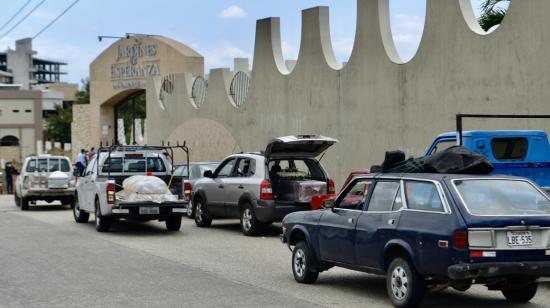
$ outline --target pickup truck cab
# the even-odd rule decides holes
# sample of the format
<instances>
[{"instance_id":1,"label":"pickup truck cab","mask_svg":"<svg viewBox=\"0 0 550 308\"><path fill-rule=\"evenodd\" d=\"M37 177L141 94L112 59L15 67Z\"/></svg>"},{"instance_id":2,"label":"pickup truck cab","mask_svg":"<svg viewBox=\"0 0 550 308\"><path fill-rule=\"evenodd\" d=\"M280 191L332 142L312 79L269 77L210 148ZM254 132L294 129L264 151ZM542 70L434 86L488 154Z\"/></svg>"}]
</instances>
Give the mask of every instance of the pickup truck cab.
<instances>
[{"instance_id":1,"label":"pickup truck cab","mask_svg":"<svg viewBox=\"0 0 550 308\"><path fill-rule=\"evenodd\" d=\"M31 156L26 158L21 169L21 173L18 177L16 183L15 202L17 206L20 206L21 210L28 210L31 202L42 201L48 202L59 201L64 205L72 205L74 201L75 191L75 179L73 175L73 168L69 158L64 156L40 155L38 156Z\"/></svg>"},{"instance_id":2,"label":"pickup truck cab","mask_svg":"<svg viewBox=\"0 0 550 308\"><path fill-rule=\"evenodd\" d=\"M168 184L172 176L172 165L164 150L150 147L141 147L119 147L108 151L100 149L96 155L90 162L84 174L77 183L77 196L73 210L75 222L84 223L88 221L90 212L95 215L95 224L98 232L107 232L113 222L118 219L124 219L142 221L156 220L165 221L167 229L171 231L178 231L181 226L181 217L185 214L188 200L182 199L175 201L126 201L117 199L117 192L123 189L122 184L125 179L135 175L145 175L158 177Z\"/></svg>"},{"instance_id":3,"label":"pickup truck cab","mask_svg":"<svg viewBox=\"0 0 550 308\"><path fill-rule=\"evenodd\" d=\"M464 131L462 134L463 146L474 152L481 154L489 158L494 168L493 174L519 176L530 179L546 190L550 190L550 146L546 132L535 130L498 130L494 131ZM438 136L427 150L424 156L429 156L439 152L457 144L457 132L448 132Z\"/></svg>"},{"instance_id":4,"label":"pickup truck cab","mask_svg":"<svg viewBox=\"0 0 550 308\"><path fill-rule=\"evenodd\" d=\"M385 276L388 296L396 307L416 307L428 288L440 289L449 286L464 292L473 284L484 284L491 290L500 290L508 301L527 302L536 295L538 277L550 277L550 199L536 184L524 178L501 176L483 176L436 174L374 174L355 177L343 190L328 209L288 214L284 219L282 239L292 250L292 269L295 280L301 283L314 283L321 272L336 266Z\"/></svg>"}]
</instances>

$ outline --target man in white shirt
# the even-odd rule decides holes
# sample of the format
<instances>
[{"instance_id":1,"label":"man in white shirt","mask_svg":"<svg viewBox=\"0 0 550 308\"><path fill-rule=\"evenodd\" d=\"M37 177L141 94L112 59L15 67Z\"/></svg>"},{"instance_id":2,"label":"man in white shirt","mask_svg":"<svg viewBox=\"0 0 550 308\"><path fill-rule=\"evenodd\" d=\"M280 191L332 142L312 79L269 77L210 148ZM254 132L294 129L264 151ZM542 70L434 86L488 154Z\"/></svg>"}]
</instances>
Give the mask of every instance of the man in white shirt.
<instances>
[{"instance_id":1,"label":"man in white shirt","mask_svg":"<svg viewBox=\"0 0 550 308\"><path fill-rule=\"evenodd\" d=\"M86 150L82 149L81 148L81 152L77 155L77 159L76 166L78 169L80 177L81 176L83 176L86 168Z\"/></svg>"}]
</instances>

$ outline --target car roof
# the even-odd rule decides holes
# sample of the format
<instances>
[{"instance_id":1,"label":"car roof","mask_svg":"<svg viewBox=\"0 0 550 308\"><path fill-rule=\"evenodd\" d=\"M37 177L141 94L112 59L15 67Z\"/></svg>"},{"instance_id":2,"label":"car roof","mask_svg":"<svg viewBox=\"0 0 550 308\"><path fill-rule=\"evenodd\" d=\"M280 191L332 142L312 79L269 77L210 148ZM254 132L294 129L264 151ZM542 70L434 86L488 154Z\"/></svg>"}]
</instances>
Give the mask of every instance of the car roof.
<instances>
[{"instance_id":1,"label":"car roof","mask_svg":"<svg viewBox=\"0 0 550 308\"><path fill-rule=\"evenodd\" d=\"M393 179L397 178L400 179L405 178L409 179L432 180L441 181L445 180L466 179L497 179L524 180L529 180L524 178L515 176L499 175L482 175L460 174L454 174L432 173L374 173L372 174L357 175L355 178L360 178Z\"/></svg>"},{"instance_id":2,"label":"car roof","mask_svg":"<svg viewBox=\"0 0 550 308\"><path fill-rule=\"evenodd\" d=\"M494 136L499 137L508 136L506 137L515 136L546 136L546 132L541 130L469 130L467 131L463 131L462 134L463 137L473 137ZM454 132L446 132L439 135L438 138L456 138L457 132L453 131Z\"/></svg>"}]
</instances>

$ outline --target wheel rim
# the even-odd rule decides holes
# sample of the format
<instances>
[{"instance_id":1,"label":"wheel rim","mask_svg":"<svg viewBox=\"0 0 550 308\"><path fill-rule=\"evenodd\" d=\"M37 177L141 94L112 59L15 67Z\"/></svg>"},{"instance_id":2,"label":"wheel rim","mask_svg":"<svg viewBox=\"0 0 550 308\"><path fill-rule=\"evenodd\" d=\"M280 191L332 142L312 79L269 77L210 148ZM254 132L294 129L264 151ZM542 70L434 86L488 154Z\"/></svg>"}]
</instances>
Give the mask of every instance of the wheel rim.
<instances>
[{"instance_id":1,"label":"wheel rim","mask_svg":"<svg viewBox=\"0 0 550 308\"><path fill-rule=\"evenodd\" d=\"M199 201L196 206L196 209L195 218L197 221L197 222L201 223L203 219L202 215L203 215L202 205Z\"/></svg>"},{"instance_id":2,"label":"wheel rim","mask_svg":"<svg viewBox=\"0 0 550 308\"><path fill-rule=\"evenodd\" d=\"M99 212L99 207L96 206L95 217L95 222L96 226L99 226L100 225L100 221L101 217L100 219L101 216Z\"/></svg>"},{"instance_id":3,"label":"wheel rim","mask_svg":"<svg viewBox=\"0 0 550 308\"><path fill-rule=\"evenodd\" d=\"M79 207L78 200L75 200L75 203L73 208L74 214L77 217L81 216L80 215L80 211Z\"/></svg>"},{"instance_id":4,"label":"wheel rim","mask_svg":"<svg viewBox=\"0 0 550 308\"><path fill-rule=\"evenodd\" d=\"M248 208L243 211L242 220L242 224L244 229L248 231L249 230L251 229L252 225L252 214L250 210Z\"/></svg>"},{"instance_id":5,"label":"wheel rim","mask_svg":"<svg viewBox=\"0 0 550 308\"><path fill-rule=\"evenodd\" d=\"M301 250L303 249L298 249L295 254L294 257L294 261L293 263L295 272L300 278L304 275L306 267L305 253Z\"/></svg>"},{"instance_id":6,"label":"wheel rim","mask_svg":"<svg viewBox=\"0 0 550 308\"><path fill-rule=\"evenodd\" d=\"M406 272L403 267L399 266L392 271L391 277L391 285L392 293L395 298L399 300L403 300L407 296L408 288L408 278Z\"/></svg>"}]
</instances>

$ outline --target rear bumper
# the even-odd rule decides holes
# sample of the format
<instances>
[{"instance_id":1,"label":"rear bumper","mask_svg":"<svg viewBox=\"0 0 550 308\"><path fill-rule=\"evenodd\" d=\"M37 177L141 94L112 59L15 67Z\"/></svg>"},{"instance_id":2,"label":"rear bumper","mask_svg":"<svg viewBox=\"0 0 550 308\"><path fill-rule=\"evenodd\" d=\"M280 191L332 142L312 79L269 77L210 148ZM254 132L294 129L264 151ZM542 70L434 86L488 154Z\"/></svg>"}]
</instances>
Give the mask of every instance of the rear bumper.
<instances>
[{"instance_id":1,"label":"rear bumper","mask_svg":"<svg viewBox=\"0 0 550 308\"><path fill-rule=\"evenodd\" d=\"M302 205L296 204L280 204L273 200L259 200L254 204L256 217L260 222L266 223L275 222L280 222L288 214L299 211L306 211L310 210L309 204Z\"/></svg>"},{"instance_id":2,"label":"rear bumper","mask_svg":"<svg viewBox=\"0 0 550 308\"><path fill-rule=\"evenodd\" d=\"M73 196L75 195L75 188L71 187L72 188L54 189L41 188L37 189L36 188L32 189L28 189L26 192L25 197L44 197Z\"/></svg>"},{"instance_id":3,"label":"rear bumper","mask_svg":"<svg viewBox=\"0 0 550 308\"><path fill-rule=\"evenodd\" d=\"M531 261L529 262L502 262L480 263L470 263L458 264L448 267L448 273L450 278L454 280L472 279L479 278L489 278L502 277L511 275L534 276L540 277L543 276L550 276L550 261Z\"/></svg>"},{"instance_id":4,"label":"rear bumper","mask_svg":"<svg viewBox=\"0 0 550 308\"><path fill-rule=\"evenodd\" d=\"M141 203L123 204L115 206L111 209L111 215L115 217L121 218L141 220L163 220L170 216L181 216L186 215L187 211L187 203L175 202L167 204L147 203ZM158 208L158 214L140 213L140 208Z\"/></svg>"}]
</instances>

